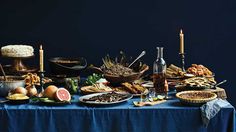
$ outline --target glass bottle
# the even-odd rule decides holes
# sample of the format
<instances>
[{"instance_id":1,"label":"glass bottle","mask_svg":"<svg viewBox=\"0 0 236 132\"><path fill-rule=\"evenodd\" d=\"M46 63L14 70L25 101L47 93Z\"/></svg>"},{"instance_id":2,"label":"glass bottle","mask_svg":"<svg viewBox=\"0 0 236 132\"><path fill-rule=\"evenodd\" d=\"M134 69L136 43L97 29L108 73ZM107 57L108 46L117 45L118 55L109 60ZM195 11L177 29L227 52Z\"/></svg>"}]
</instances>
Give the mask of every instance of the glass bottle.
<instances>
[{"instance_id":1,"label":"glass bottle","mask_svg":"<svg viewBox=\"0 0 236 132\"><path fill-rule=\"evenodd\" d=\"M166 63L164 59L163 58L163 47L157 47L157 58L154 62L153 67L153 81L155 90L157 95L165 95L167 98L168 86L166 78Z\"/></svg>"}]
</instances>

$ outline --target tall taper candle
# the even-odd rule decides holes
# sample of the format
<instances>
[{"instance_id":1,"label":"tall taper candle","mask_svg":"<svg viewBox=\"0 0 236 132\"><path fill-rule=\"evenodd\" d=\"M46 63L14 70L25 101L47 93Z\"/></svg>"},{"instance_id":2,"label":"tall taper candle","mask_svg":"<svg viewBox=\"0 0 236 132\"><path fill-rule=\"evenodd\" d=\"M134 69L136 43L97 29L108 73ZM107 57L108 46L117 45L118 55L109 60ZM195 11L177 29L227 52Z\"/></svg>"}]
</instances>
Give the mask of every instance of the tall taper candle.
<instances>
[{"instance_id":1,"label":"tall taper candle","mask_svg":"<svg viewBox=\"0 0 236 132\"><path fill-rule=\"evenodd\" d=\"M40 72L43 72L44 70L44 65L43 61L44 55L43 54L44 52L42 48L42 45L40 45L39 55L40 59L39 64L40 62Z\"/></svg>"},{"instance_id":2,"label":"tall taper candle","mask_svg":"<svg viewBox=\"0 0 236 132\"><path fill-rule=\"evenodd\" d=\"M184 35L182 29L180 31L179 37L180 35L180 54L184 54Z\"/></svg>"}]
</instances>

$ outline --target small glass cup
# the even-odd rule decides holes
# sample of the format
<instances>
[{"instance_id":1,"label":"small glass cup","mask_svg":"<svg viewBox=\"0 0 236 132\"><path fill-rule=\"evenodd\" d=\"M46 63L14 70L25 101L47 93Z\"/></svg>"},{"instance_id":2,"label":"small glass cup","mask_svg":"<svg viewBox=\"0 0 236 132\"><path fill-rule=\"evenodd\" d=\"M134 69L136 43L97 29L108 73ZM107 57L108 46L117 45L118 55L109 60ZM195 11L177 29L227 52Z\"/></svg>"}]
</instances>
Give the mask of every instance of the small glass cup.
<instances>
[{"instance_id":1,"label":"small glass cup","mask_svg":"<svg viewBox=\"0 0 236 132\"><path fill-rule=\"evenodd\" d=\"M155 88L149 88L149 91L148 96L149 100L153 101L154 99L155 97L156 99L156 93Z\"/></svg>"},{"instance_id":2,"label":"small glass cup","mask_svg":"<svg viewBox=\"0 0 236 132\"><path fill-rule=\"evenodd\" d=\"M146 93L142 93L140 96L140 102L146 102L147 100L147 94Z\"/></svg>"}]
</instances>

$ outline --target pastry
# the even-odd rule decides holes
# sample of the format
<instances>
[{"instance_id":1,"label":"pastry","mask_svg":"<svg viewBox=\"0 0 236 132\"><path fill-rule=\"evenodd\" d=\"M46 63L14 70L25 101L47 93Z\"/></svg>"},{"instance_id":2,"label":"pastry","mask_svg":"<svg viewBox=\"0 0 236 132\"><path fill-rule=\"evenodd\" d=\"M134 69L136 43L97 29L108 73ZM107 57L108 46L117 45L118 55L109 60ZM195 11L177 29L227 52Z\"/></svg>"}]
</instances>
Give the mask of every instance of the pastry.
<instances>
[{"instance_id":1,"label":"pastry","mask_svg":"<svg viewBox=\"0 0 236 132\"><path fill-rule=\"evenodd\" d=\"M144 93L147 89L139 84L137 84L125 82L126 83L122 83L122 85L124 88L125 89L130 93L133 94L139 94Z\"/></svg>"},{"instance_id":2,"label":"pastry","mask_svg":"<svg viewBox=\"0 0 236 132\"><path fill-rule=\"evenodd\" d=\"M137 89L131 88L133 87L132 84L131 84L127 82L123 83L122 82L122 86L124 86L130 93L137 94L139 92L135 90Z\"/></svg>"},{"instance_id":3,"label":"pastry","mask_svg":"<svg viewBox=\"0 0 236 132\"><path fill-rule=\"evenodd\" d=\"M1 52L2 56L11 57L29 57L34 55L34 50L32 46L26 45L6 45L8 46L4 46L1 48Z\"/></svg>"},{"instance_id":4,"label":"pastry","mask_svg":"<svg viewBox=\"0 0 236 132\"><path fill-rule=\"evenodd\" d=\"M183 80L180 84L177 85L179 86L191 88L197 88L201 89L204 88L202 89L208 88L212 88L216 83L217 82L213 79L210 79L202 77L195 77L187 79Z\"/></svg>"},{"instance_id":5,"label":"pastry","mask_svg":"<svg viewBox=\"0 0 236 132\"><path fill-rule=\"evenodd\" d=\"M182 78L184 76L185 72L182 71L182 69L172 64L166 69L166 77L169 78Z\"/></svg>"},{"instance_id":6,"label":"pastry","mask_svg":"<svg viewBox=\"0 0 236 132\"><path fill-rule=\"evenodd\" d=\"M209 76L213 76L213 73L206 67L202 65L192 64L192 66L187 69L187 73L193 74L197 76L206 76L204 77Z\"/></svg>"}]
</instances>

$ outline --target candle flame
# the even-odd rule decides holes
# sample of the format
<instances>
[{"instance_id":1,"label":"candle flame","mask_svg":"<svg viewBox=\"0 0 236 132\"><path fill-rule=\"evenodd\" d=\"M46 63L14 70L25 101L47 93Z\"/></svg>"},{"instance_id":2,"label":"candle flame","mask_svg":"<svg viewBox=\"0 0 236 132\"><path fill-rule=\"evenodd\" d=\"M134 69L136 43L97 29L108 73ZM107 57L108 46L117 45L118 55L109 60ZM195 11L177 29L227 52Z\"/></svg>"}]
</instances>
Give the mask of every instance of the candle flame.
<instances>
[{"instance_id":1,"label":"candle flame","mask_svg":"<svg viewBox=\"0 0 236 132\"><path fill-rule=\"evenodd\" d=\"M182 28L180 31L180 34L183 34Z\"/></svg>"},{"instance_id":2,"label":"candle flame","mask_svg":"<svg viewBox=\"0 0 236 132\"><path fill-rule=\"evenodd\" d=\"M42 45L40 45L40 50L42 50Z\"/></svg>"}]
</instances>

